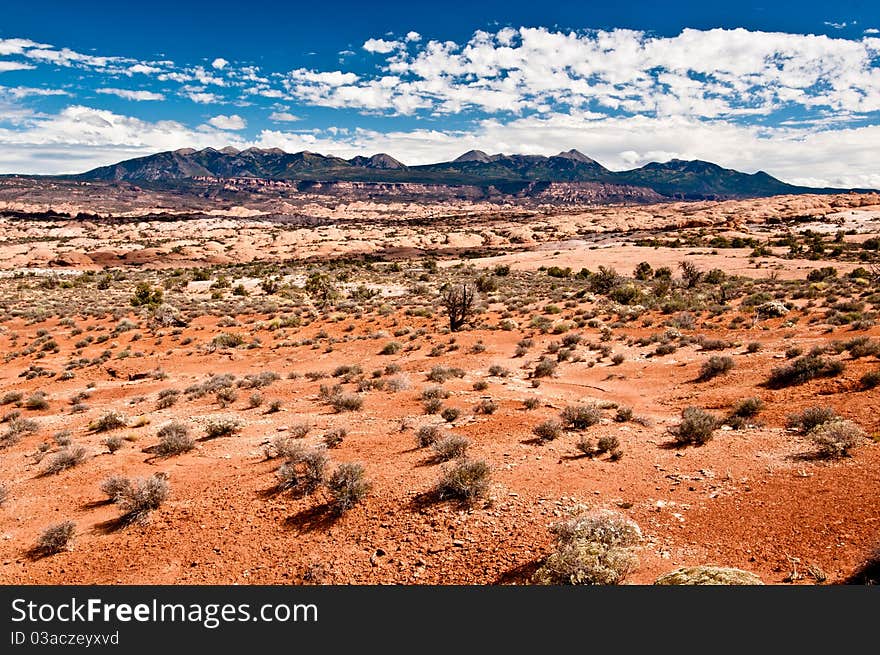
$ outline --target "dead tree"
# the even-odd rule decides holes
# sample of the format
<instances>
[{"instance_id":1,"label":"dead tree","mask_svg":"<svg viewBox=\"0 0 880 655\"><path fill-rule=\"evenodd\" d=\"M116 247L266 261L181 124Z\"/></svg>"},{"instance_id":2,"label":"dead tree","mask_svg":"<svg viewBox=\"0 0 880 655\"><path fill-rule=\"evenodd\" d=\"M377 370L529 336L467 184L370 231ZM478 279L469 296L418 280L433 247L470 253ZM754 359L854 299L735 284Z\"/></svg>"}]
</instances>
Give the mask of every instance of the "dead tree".
<instances>
[{"instance_id":1,"label":"dead tree","mask_svg":"<svg viewBox=\"0 0 880 655\"><path fill-rule=\"evenodd\" d=\"M456 331L460 330L474 312L476 296L476 290L474 286L467 283L450 285L441 291L441 303L445 310L449 319L450 331Z\"/></svg>"}]
</instances>

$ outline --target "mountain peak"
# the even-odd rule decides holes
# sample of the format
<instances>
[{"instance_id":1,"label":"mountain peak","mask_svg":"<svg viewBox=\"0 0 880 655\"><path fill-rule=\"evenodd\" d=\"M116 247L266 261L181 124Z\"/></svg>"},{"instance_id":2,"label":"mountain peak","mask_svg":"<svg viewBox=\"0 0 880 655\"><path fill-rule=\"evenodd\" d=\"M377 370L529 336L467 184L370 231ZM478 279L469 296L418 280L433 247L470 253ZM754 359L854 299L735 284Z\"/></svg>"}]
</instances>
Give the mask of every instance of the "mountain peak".
<instances>
[{"instance_id":1,"label":"mountain peak","mask_svg":"<svg viewBox=\"0 0 880 655\"><path fill-rule=\"evenodd\" d=\"M173 154L181 156L188 156L196 153L197 151L192 148L181 148L174 151L173 150Z\"/></svg>"},{"instance_id":2,"label":"mountain peak","mask_svg":"<svg viewBox=\"0 0 880 655\"><path fill-rule=\"evenodd\" d=\"M487 163L491 161L491 159L485 152L478 150L471 150L456 158L453 162L455 163L474 162Z\"/></svg>"},{"instance_id":3,"label":"mountain peak","mask_svg":"<svg viewBox=\"0 0 880 655\"><path fill-rule=\"evenodd\" d=\"M231 146L227 146L219 150L221 153L233 156L240 154L240 150Z\"/></svg>"},{"instance_id":4,"label":"mountain peak","mask_svg":"<svg viewBox=\"0 0 880 655\"><path fill-rule=\"evenodd\" d=\"M577 161L583 163L597 163L592 159L585 155L576 149L571 149L565 152L561 152L555 157Z\"/></svg>"}]
</instances>

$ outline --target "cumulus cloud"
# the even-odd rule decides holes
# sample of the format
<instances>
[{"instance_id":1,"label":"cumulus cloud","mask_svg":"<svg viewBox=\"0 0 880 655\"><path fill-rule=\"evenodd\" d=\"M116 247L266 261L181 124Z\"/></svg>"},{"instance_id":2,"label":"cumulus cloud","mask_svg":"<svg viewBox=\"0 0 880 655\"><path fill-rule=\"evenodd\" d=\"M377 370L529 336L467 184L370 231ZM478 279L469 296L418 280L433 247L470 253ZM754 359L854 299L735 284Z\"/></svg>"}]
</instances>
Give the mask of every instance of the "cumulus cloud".
<instances>
[{"instance_id":1,"label":"cumulus cloud","mask_svg":"<svg viewBox=\"0 0 880 655\"><path fill-rule=\"evenodd\" d=\"M142 90L134 90L114 88L99 88L95 91L100 94L110 95L114 95L121 98L134 101L156 101L165 99L164 94Z\"/></svg>"},{"instance_id":2,"label":"cumulus cloud","mask_svg":"<svg viewBox=\"0 0 880 655\"><path fill-rule=\"evenodd\" d=\"M216 69L221 70L225 68L229 63L226 59L218 57L212 61L212 67Z\"/></svg>"},{"instance_id":3,"label":"cumulus cloud","mask_svg":"<svg viewBox=\"0 0 880 655\"><path fill-rule=\"evenodd\" d=\"M401 42L397 41L389 41L382 39L371 38L363 43L363 49L369 52L383 54L387 54L401 47Z\"/></svg>"},{"instance_id":4,"label":"cumulus cloud","mask_svg":"<svg viewBox=\"0 0 880 655\"><path fill-rule=\"evenodd\" d=\"M238 115L234 114L232 115L217 115L208 120L208 124L216 128L223 130L240 130L246 128L246 121Z\"/></svg>"},{"instance_id":5,"label":"cumulus cloud","mask_svg":"<svg viewBox=\"0 0 880 655\"><path fill-rule=\"evenodd\" d=\"M295 115L288 112L280 112L276 111L269 115L269 120L277 122L293 122L301 120L301 118Z\"/></svg>"}]
</instances>

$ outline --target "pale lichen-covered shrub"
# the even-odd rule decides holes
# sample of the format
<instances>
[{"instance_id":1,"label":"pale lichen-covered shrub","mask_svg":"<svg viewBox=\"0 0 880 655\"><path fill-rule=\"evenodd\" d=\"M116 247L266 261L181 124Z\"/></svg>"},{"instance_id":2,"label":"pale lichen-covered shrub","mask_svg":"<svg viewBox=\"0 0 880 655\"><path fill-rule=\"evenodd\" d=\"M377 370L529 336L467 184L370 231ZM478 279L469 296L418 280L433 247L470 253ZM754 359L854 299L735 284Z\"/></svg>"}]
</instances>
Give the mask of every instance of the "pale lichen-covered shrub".
<instances>
[{"instance_id":1,"label":"pale lichen-covered shrub","mask_svg":"<svg viewBox=\"0 0 880 655\"><path fill-rule=\"evenodd\" d=\"M809 438L813 441L817 449L817 456L826 459L840 459L851 455L851 450L866 438L865 432L857 425L847 420L833 420L814 427L808 434Z\"/></svg>"},{"instance_id":2,"label":"pale lichen-covered shrub","mask_svg":"<svg viewBox=\"0 0 880 655\"><path fill-rule=\"evenodd\" d=\"M705 566L683 567L661 575L655 580L654 584L667 586L672 585L763 585L762 580L755 574L741 569L703 565Z\"/></svg>"},{"instance_id":3,"label":"pale lichen-covered shrub","mask_svg":"<svg viewBox=\"0 0 880 655\"><path fill-rule=\"evenodd\" d=\"M623 516L609 511L602 511L578 516L555 524L551 529L556 538L556 549L536 572L533 579L535 583L546 585L614 585L622 583L638 566L638 558L635 549L642 541L641 530L637 524Z\"/></svg>"}]
</instances>

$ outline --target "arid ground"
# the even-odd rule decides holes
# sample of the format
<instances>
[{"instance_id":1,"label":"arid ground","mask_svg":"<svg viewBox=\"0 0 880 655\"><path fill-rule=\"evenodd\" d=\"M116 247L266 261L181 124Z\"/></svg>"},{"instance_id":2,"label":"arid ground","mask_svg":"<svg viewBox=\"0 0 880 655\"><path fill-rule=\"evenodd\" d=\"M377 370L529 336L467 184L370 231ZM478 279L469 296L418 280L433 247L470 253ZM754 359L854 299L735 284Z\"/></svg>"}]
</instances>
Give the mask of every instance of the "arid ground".
<instances>
[{"instance_id":1,"label":"arid ground","mask_svg":"<svg viewBox=\"0 0 880 655\"><path fill-rule=\"evenodd\" d=\"M750 571L768 583L837 583L851 578L880 542L880 219L880 195L786 196L756 200L617 206L528 205L325 196L288 199L270 189L186 197L118 186L61 184L7 177L0 186L0 499L0 582L9 584L178 583L529 584L555 548L551 526L578 512L609 510L638 524L642 537L624 581L643 585L678 567L710 564ZM442 299L463 286L477 294L462 330L451 331ZM40 535L67 520L73 537L54 549ZM439 480L470 464L464 494ZM144 498L143 478L164 489L152 506ZM129 494L107 491L110 476L124 476Z\"/></svg>"}]
</instances>

